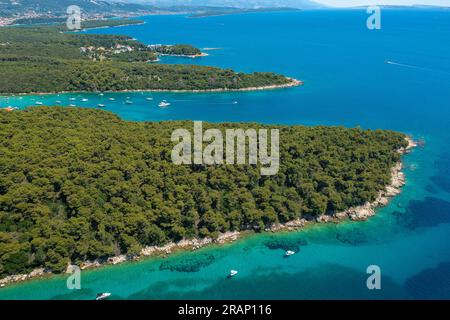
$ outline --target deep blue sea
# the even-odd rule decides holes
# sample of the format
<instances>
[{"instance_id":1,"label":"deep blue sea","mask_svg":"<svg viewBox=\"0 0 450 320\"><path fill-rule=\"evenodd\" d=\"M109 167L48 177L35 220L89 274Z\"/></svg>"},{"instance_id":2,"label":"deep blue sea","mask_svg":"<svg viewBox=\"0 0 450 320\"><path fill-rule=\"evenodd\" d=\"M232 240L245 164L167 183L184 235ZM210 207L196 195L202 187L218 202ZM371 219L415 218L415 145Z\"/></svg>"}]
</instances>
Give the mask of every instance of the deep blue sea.
<instances>
[{"instance_id":1,"label":"deep blue sea","mask_svg":"<svg viewBox=\"0 0 450 320\"><path fill-rule=\"evenodd\" d=\"M161 63L192 63L230 68L243 72L272 71L306 81L304 87L260 92L191 94L181 93L128 93L4 97L0 98L0 108L9 105L23 107L40 102L53 105L75 104L80 107L91 107L101 103L124 119L136 121L158 121L184 119L223 122L247 121L274 124L333 125L398 130L424 140L426 144L404 158L407 184L403 192L368 222L318 226L295 233L255 235L226 246L205 248L195 252L178 253L167 258L157 258L82 273L82 291L68 291L64 276L29 282L0 289L0 299L16 298L29 299L92 299L97 292L112 292L114 299L450 299L450 10L383 10L382 15L382 30L371 31L366 28L366 10L314 11L234 15L194 19L179 15L144 17L146 24L142 25L92 30L88 33L111 33L128 35L148 44L165 44L188 43L201 48L221 48L207 52L210 56L193 60L185 58L164 58ZM366 286L368 265L380 265L382 276L382 290L369 291ZM284 250L293 247L302 249L298 254L288 259L283 258ZM240 270L239 275L231 280L225 278L230 269ZM158 108L156 103L165 99L173 104L168 108ZM168 271L162 266L173 266L181 271ZM187 265L196 267L185 273ZM131 105L125 104L126 99L133 101ZM151 96L155 101L145 100Z\"/></svg>"}]
</instances>

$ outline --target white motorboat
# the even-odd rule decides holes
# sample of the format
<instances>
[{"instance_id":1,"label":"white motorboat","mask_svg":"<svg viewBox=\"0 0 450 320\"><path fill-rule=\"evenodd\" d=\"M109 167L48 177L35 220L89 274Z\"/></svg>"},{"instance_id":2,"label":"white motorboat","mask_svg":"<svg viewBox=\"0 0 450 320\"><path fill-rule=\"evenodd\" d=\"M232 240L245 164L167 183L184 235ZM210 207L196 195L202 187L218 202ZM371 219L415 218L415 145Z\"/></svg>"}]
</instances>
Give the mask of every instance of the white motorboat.
<instances>
[{"instance_id":1,"label":"white motorboat","mask_svg":"<svg viewBox=\"0 0 450 320\"><path fill-rule=\"evenodd\" d=\"M115 98L109 98L109 101L115 101Z\"/></svg>"},{"instance_id":2,"label":"white motorboat","mask_svg":"<svg viewBox=\"0 0 450 320\"><path fill-rule=\"evenodd\" d=\"M95 300L99 301L100 300L104 300L108 299L111 295L111 293L101 293L97 294L97 295Z\"/></svg>"},{"instance_id":3,"label":"white motorboat","mask_svg":"<svg viewBox=\"0 0 450 320\"><path fill-rule=\"evenodd\" d=\"M103 104L98 104L99 109L100 108L103 108L107 106Z\"/></svg>"},{"instance_id":4,"label":"white motorboat","mask_svg":"<svg viewBox=\"0 0 450 320\"><path fill-rule=\"evenodd\" d=\"M80 101L85 102L90 101L88 99L84 98Z\"/></svg>"},{"instance_id":5,"label":"white motorboat","mask_svg":"<svg viewBox=\"0 0 450 320\"><path fill-rule=\"evenodd\" d=\"M289 250L287 252L286 250L285 257L287 257L295 255L296 252Z\"/></svg>"},{"instance_id":6,"label":"white motorboat","mask_svg":"<svg viewBox=\"0 0 450 320\"><path fill-rule=\"evenodd\" d=\"M146 100L149 101L153 101L153 98L149 97L147 97Z\"/></svg>"},{"instance_id":7,"label":"white motorboat","mask_svg":"<svg viewBox=\"0 0 450 320\"><path fill-rule=\"evenodd\" d=\"M237 275L238 273L239 272L235 270L231 270L229 276L228 274L228 278L231 278Z\"/></svg>"},{"instance_id":8,"label":"white motorboat","mask_svg":"<svg viewBox=\"0 0 450 320\"><path fill-rule=\"evenodd\" d=\"M43 105L43 103L41 102L36 102L36 105Z\"/></svg>"},{"instance_id":9,"label":"white motorboat","mask_svg":"<svg viewBox=\"0 0 450 320\"><path fill-rule=\"evenodd\" d=\"M167 107L171 105L172 104L165 101L161 101L163 102L160 102L158 106L162 108L163 108Z\"/></svg>"}]
</instances>

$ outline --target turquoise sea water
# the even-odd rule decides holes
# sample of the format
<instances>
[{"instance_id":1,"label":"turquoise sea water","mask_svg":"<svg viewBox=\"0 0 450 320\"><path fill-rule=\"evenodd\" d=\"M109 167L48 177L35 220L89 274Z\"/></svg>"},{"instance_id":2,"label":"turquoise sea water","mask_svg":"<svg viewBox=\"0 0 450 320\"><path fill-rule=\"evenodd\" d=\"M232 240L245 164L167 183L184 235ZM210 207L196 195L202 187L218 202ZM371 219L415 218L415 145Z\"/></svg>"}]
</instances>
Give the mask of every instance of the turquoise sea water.
<instances>
[{"instance_id":1,"label":"turquoise sea water","mask_svg":"<svg viewBox=\"0 0 450 320\"><path fill-rule=\"evenodd\" d=\"M297 13L252 14L190 19L183 16L145 16L146 25L93 30L89 33L114 33L129 35L149 44L162 43L189 43L202 48L222 48L201 59L165 58L162 63L193 63L232 68L241 71L274 71L305 80L305 87L262 92L198 94L164 93L132 93L31 96L0 98L0 107L13 106L24 107L39 101L44 104L89 107L105 104L106 108L127 120L150 121L185 119L219 122L226 121L245 121L287 124L359 126L366 128L399 130L425 140L427 144L405 157L405 171L408 179L404 192L368 222L320 226L296 233L256 235L222 247L209 247L190 253L178 253L167 258L152 259L82 273L82 291L68 291L63 276L29 282L0 289L0 299L92 299L97 292L110 291L115 299L313 299L450 298L450 154L448 141L450 132L450 12L435 10L383 10L382 31L368 31L365 23L367 16L364 10L347 11L308 11ZM379 264L382 272L382 291L369 291L366 287L366 267ZM299 249L300 253L287 259L282 257L286 249ZM239 276L229 281L225 278L230 269L240 270ZM161 109L156 106L164 98L173 104L169 108ZM127 97L134 102L130 105L125 104ZM153 102L145 100L150 96L154 98Z\"/></svg>"}]
</instances>

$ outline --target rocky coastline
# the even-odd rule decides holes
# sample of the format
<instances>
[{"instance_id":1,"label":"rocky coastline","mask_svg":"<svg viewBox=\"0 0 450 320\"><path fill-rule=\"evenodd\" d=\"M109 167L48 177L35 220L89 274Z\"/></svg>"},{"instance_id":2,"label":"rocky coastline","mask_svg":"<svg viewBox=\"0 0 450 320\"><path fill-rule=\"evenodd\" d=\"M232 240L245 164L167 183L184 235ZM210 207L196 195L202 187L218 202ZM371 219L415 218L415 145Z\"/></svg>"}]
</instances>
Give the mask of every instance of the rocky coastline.
<instances>
[{"instance_id":1,"label":"rocky coastline","mask_svg":"<svg viewBox=\"0 0 450 320\"><path fill-rule=\"evenodd\" d=\"M305 228L310 225L328 223L339 223L345 220L360 221L365 221L376 214L376 209L388 205L391 199L401 193L401 189L406 183L405 175L402 171L403 165L400 160L391 170L391 184L386 187L385 190L380 191L376 200L357 207L350 208L345 211L328 215L324 215L317 217L307 217L282 224L277 224L265 229L266 232L296 231ZM92 269L101 267L105 265L115 265L131 261L137 261L143 258L159 256L166 256L176 251L185 250L193 251L211 245L222 245L233 242L239 239L246 231L231 231L219 235L216 239L209 238L199 239L187 239L176 243L171 242L163 246L151 246L142 249L139 255L134 256L122 255L111 257L105 260L97 260L84 262L79 266L81 270ZM0 280L0 288L6 287L6 285L49 276L53 273L43 268L38 268L28 274L12 275ZM402 155L409 153L419 145L407 136L408 146L397 151ZM71 273L73 266L69 264L66 273Z\"/></svg>"},{"instance_id":2,"label":"rocky coastline","mask_svg":"<svg viewBox=\"0 0 450 320\"><path fill-rule=\"evenodd\" d=\"M266 230L270 232L289 231L293 231L305 228L307 226L316 223L338 223L345 220L358 221L366 221L376 214L376 209L388 205L391 199L398 195L402 192L402 188L406 183L405 175L403 172L403 164L400 160L391 170L391 184L386 187L385 190L380 191L375 201L366 203L360 206L350 208L342 212L335 213L332 215L324 215L317 217L308 217L288 222L284 224L277 224ZM402 155L410 153L410 152L419 145L407 136L408 146L397 151Z\"/></svg>"}]
</instances>

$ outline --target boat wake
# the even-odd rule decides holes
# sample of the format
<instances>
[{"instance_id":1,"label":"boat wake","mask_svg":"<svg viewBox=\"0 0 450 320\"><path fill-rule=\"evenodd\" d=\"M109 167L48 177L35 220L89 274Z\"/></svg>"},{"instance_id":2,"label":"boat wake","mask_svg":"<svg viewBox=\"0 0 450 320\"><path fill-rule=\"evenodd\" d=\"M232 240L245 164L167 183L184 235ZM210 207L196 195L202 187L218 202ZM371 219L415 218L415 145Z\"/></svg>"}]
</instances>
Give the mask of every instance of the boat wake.
<instances>
[{"instance_id":1,"label":"boat wake","mask_svg":"<svg viewBox=\"0 0 450 320\"><path fill-rule=\"evenodd\" d=\"M436 69L418 66L416 65L405 64L387 60L388 61L385 61L386 64L407 68L419 70L431 72L435 72L439 73L450 74L450 72L443 70Z\"/></svg>"}]
</instances>

